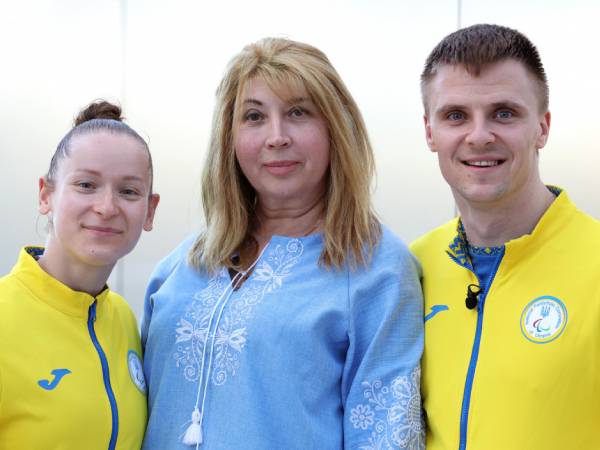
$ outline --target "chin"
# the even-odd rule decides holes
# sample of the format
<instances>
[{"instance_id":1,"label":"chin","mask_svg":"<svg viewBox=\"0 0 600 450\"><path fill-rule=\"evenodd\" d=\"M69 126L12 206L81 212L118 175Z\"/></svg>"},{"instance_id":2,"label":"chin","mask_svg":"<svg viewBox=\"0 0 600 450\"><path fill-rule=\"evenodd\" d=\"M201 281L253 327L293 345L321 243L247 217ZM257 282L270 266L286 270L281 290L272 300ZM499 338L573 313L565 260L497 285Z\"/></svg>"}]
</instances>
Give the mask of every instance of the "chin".
<instances>
[{"instance_id":1,"label":"chin","mask_svg":"<svg viewBox=\"0 0 600 450\"><path fill-rule=\"evenodd\" d=\"M114 266L117 262L120 259L130 251L123 252L125 251L120 250L101 248L89 248L84 257L87 264L91 266L97 267L101 267Z\"/></svg>"},{"instance_id":2,"label":"chin","mask_svg":"<svg viewBox=\"0 0 600 450\"><path fill-rule=\"evenodd\" d=\"M455 197L461 197L466 203L479 204L493 203L502 199L506 194L507 190L505 186L491 185L486 185L484 186L479 185L475 186L469 186L458 189L453 189Z\"/></svg>"}]
</instances>

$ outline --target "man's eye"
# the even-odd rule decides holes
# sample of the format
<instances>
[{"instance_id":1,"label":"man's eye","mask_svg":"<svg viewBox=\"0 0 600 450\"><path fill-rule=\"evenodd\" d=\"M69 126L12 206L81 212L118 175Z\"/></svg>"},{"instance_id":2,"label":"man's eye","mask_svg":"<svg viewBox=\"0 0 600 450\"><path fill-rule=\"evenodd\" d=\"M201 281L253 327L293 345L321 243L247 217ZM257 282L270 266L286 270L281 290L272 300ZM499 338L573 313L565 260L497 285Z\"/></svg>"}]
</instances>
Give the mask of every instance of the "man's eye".
<instances>
[{"instance_id":1,"label":"man's eye","mask_svg":"<svg viewBox=\"0 0 600 450\"><path fill-rule=\"evenodd\" d=\"M447 115L447 119L452 121L456 121L464 119L464 115L462 113L458 112L452 112Z\"/></svg>"},{"instance_id":2,"label":"man's eye","mask_svg":"<svg viewBox=\"0 0 600 450\"><path fill-rule=\"evenodd\" d=\"M511 111L505 110L501 110L496 113L496 117L500 119L509 119L513 117L513 113Z\"/></svg>"}]
</instances>

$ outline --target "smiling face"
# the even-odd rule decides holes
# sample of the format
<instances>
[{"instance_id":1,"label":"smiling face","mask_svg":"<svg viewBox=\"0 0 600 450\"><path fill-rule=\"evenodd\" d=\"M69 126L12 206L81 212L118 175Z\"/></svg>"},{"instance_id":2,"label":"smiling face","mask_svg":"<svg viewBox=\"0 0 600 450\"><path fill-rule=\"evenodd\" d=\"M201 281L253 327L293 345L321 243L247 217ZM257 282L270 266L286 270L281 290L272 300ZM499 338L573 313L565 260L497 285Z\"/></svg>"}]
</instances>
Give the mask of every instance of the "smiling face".
<instances>
[{"instance_id":1,"label":"smiling face","mask_svg":"<svg viewBox=\"0 0 600 450\"><path fill-rule=\"evenodd\" d=\"M535 190L540 183L537 151L546 145L550 123L550 112L540 111L539 89L536 82L520 62L508 59L485 66L479 76L470 75L462 66L441 66L427 87L427 113L425 117L426 138L431 151L437 153L442 174L450 186L459 207L469 205L498 205L503 202L524 198Z\"/></svg>"},{"instance_id":2,"label":"smiling face","mask_svg":"<svg viewBox=\"0 0 600 450\"><path fill-rule=\"evenodd\" d=\"M137 140L125 134L100 131L75 137L71 142L69 155L60 160L55 179L50 183L44 178L40 179L40 213L50 215L50 232L44 257L54 266L66 265L63 271L78 268L101 268L111 270L118 259L130 252L136 244L143 229L150 230L158 200L157 194L150 196L150 183L149 162L147 152Z\"/></svg>"},{"instance_id":3,"label":"smiling face","mask_svg":"<svg viewBox=\"0 0 600 450\"><path fill-rule=\"evenodd\" d=\"M309 205L322 197L326 189L330 156L329 136L326 122L305 90L294 93L293 98L283 100L276 95L263 80L254 78L248 81L239 100L239 119L235 133L235 149L237 160L243 173L257 193L259 203L272 208L303 207Z\"/></svg>"}]
</instances>

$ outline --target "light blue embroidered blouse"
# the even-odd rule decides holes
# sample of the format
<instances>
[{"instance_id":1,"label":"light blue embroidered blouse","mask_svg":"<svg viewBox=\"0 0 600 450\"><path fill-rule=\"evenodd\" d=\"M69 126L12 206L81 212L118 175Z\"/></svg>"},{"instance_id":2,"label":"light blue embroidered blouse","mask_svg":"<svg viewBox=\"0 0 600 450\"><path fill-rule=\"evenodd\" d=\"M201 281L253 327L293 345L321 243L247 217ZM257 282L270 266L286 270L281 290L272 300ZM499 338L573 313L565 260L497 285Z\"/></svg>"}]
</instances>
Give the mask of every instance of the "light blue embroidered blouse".
<instances>
[{"instance_id":1,"label":"light blue embroidered blouse","mask_svg":"<svg viewBox=\"0 0 600 450\"><path fill-rule=\"evenodd\" d=\"M188 239L158 265L148 287L142 324L142 340L145 348L144 367L149 390L149 421L143 449L188 449L196 447L182 444L182 437L190 423L197 397L205 399L202 425L203 441L199 448L207 450L378 449L424 449L424 435L419 388L419 362L423 347L423 323L422 298L417 264L405 246L386 228L368 268L354 270L328 270L317 265L323 246L321 234L299 238L273 237L249 278L225 303L221 317L217 318L230 277L226 268L212 275L192 269L185 260L194 239ZM207 388L199 391L200 379L208 376ZM214 349L208 373L210 346ZM205 343L207 347L204 364L202 358ZM209 330L210 315L214 310L213 319Z\"/></svg>"}]
</instances>

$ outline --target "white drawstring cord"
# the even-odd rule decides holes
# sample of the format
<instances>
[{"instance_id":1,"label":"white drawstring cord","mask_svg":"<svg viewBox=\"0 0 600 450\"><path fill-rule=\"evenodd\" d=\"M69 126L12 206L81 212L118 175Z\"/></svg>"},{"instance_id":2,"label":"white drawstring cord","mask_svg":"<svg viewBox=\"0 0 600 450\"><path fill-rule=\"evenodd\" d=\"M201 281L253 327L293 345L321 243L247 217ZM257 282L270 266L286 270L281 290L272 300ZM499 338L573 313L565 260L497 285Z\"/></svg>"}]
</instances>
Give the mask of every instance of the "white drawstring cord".
<instances>
[{"instance_id":1,"label":"white drawstring cord","mask_svg":"<svg viewBox=\"0 0 600 450\"><path fill-rule=\"evenodd\" d=\"M206 332L206 338L203 347L201 359L201 367L196 399L194 409L191 416L191 423L183 435L182 442L187 445L196 445L196 449L202 443L203 439L201 425L201 415L198 406L204 373L204 369L206 349L210 337L210 333L214 316L219 304L225 295L229 291L228 299L233 290L229 290L240 275L244 276L241 272L236 274L232 280L228 284L220 296L215 303L211 312Z\"/></svg>"},{"instance_id":2,"label":"white drawstring cord","mask_svg":"<svg viewBox=\"0 0 600 450\"><path fill-rule=\"evenodd\" d=\"M184 434L182 442L187 445L195 445L196 450L198 450L203 441L202 426L204 415L204 408L210 375L217 331L219 326L222 314L227 303L233 293L239 286L248 273L253 269L260 259L268 246L268 243L260 253L254 262L250 265L246 271L237 273L226 287L214 306L209 319L206 338L202 353L201 369L195 405L191 418L192 422ZM208 368L205 378L204 373L204 366L206 350L206 346L210 337L210 333L215 312L218 308L219 304L224 297L217 319L212 337L209 358ZM201 408L197 409L201 390L204 390L202 401ZM204 380L204 388L202 386Z\"/></svg>"}]
</instances>

